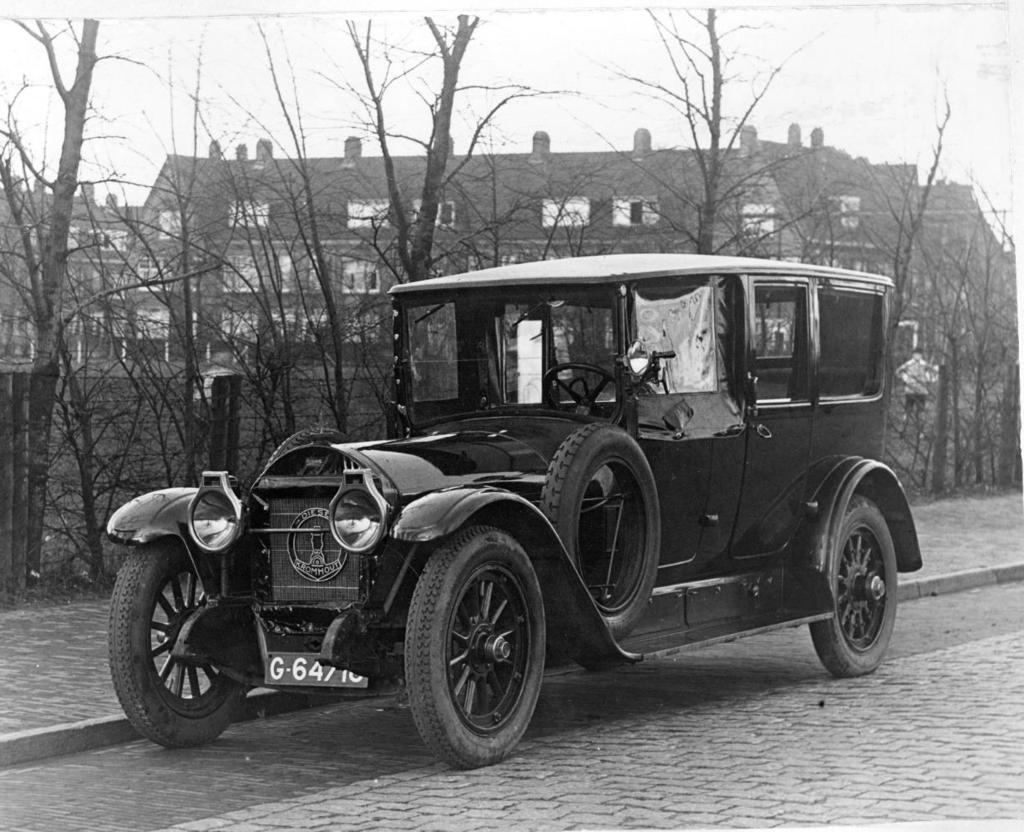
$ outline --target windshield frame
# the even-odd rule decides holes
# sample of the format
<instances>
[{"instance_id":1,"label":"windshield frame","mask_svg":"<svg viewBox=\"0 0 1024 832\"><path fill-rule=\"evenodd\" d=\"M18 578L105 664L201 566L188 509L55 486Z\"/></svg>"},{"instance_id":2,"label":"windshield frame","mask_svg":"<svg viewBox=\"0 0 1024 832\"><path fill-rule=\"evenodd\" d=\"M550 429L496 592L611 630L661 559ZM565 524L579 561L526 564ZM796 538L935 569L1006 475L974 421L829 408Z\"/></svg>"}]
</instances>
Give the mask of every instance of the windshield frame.
<instances>
[{"instance_id":1,"label":"windshield frame","mask_svg":"<svg viewBox=\"0 0 1024 832\"><path fill-rule=\"evenodd\" d=\"M550 317L552 309L577 306L607 308L610 314L611 334L611 350L605 366L615 382L608 385L614 394L614 402L605 400L606 393L602 393L601 405L612 405L611 409L603 406L589 418L612 422L620 421L623 409L626 381L623 375L621 358L625 350L624 287L615 284L586 287L545 282L527 285L404 293L392 297L394 308L394 372L395 396L399 417L409 432L453 421L497 415L508 416L540 416L577 417L584 415L562 407L553 407L542 392L539 402L510 402L470 401L462 393L450 400L454 405L439 413L423 414L425 400L417 401L413 373L415 345L411 336L411 324L424 320L448 304L463 304L463 308L491 303L500 304L507 310L514 306L522 308L523 312L504 324L512 331L532 320L543 321L545 345L542 351L542 375L552 367ZM503 381L502 392L507 395L507 378ZM497 362L504 368L504 355Z\"/></svg>"}]
</instances>

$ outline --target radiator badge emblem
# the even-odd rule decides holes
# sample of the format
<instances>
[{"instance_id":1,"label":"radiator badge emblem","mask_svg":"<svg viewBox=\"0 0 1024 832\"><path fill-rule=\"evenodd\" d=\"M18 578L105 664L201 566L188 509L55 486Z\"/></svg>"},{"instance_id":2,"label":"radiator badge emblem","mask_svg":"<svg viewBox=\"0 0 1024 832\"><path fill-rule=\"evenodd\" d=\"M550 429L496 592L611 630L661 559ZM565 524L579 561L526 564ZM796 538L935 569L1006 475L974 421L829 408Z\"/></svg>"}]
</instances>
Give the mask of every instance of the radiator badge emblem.
<instances>
[{"instance_id":1,"label":"radiator badge emblem","mask_svg":"<svg viewBox=\"0 0 1024 832\"><path fill-rule=\"evenodd\" d=\"M316 507L305 510L297 515L291 526L293 530L288 537L288 553L293 568L306 579L315 582L323 582L331 579L341 572L347 559L347 554L335 544L328 526L330 519L328 509Z\"/></svg>"}]
</instances>

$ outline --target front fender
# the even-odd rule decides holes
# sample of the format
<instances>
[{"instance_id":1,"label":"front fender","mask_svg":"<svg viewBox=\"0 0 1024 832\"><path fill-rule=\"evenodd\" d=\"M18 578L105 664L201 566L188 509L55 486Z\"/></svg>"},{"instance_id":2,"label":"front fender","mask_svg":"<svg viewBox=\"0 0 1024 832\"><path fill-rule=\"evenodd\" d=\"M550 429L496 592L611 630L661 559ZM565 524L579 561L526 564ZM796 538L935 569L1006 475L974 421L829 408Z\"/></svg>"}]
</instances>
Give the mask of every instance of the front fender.
<instances>
[{"instance_id":1,"label":"front fender","mask_svg":"<svg viewBox=\"0 0 1024 832\"><path fill-rule=\"evenodd\" d=\"M478 488L459 487L431 493L418 499L404 509L392 530L392 537L413 542L423 542L441 539L467 525L489 525L501 528L519 541L532 562L542 589L548 633L548 662L569 658L590 668L639 661L641 657L623 650L612 636L591 595L551 523L535 505L518 494L493 487Z\"/></svg>"},{"instance_id":2,"label":"front fender","mask_svg":"<svg viewBox=\"0 0 1024 832\"><path fill-rule=\"evenodd\" d=\"M190 551L194 548L188 531L188 508L192 498L199 489L192 487L177 487L150 492L135 498L117 509L108 521L106 529L108 537L115 542L127 545L145 544L162 537L173 536L181 538Z\"/></svg>"},{"instance_id":3,"label":"front fender","mask_svg":"<svg viewBox=\"0 0 1024 832\"><path fill-rule=\"evenodd\" d=\"M519 501L533 508L532 504L512 492L492 487L454 487L427 494L415 500L403 509L391 531L391 536L397 539L410 542L425 542L447 536L463 526L469 517L488 505L500 501Z\"/></svg>"}]
</instances>

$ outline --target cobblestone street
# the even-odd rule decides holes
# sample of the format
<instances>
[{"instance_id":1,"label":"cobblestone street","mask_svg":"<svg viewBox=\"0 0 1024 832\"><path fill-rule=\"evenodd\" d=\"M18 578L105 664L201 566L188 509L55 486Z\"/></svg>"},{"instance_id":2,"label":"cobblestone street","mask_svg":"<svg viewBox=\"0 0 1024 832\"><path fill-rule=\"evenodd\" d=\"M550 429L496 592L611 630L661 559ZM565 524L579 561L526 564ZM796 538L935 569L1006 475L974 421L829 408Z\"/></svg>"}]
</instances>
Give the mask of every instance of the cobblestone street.
<instances>
[{"instance_id":1,"label":"cobblestone street","mask_svg":"<svg viewBox=\"0 0 1024 832\"><path fill-rule=\"evenodd\" d=\"M734 827L1024 817L1024 719L1024 584L1010 584L919 601L902 607L891 657L873 677L834 681L819 668L804 627L607 674L572 673L547 679L532 729L511 760L487 769L459 773L434 762L420 744L407 710L388 702L363 702L234 726L214 746L173 753L142 742L0 771L4 829L283 829L521 829Z\"/></svg>"}]
</instances>

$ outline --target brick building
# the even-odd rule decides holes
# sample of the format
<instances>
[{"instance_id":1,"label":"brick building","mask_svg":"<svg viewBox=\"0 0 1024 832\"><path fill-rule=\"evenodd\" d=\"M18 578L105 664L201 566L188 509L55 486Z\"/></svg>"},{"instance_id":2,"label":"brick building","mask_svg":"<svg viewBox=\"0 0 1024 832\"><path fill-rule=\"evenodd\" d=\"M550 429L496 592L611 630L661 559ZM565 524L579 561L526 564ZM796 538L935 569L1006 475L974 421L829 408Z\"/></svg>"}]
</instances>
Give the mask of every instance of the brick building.
<instances>
[{"instance_id":1,"label":"brick building","mask_svg":"<svg viewBox=\"0 0 1024 832\"><path fill-rule=\"evenodd\" d=\"M401 278L383 158L364 154L361 139L348 138L343 157L300 159L276 156L270 140L257 141L253 158L242 144L229 159L214 141L207 157L168 156L143 205L136 211L94 205L84 194L78 234L93 241L76 250L71 265L76 291L83 297L125 286L73 320L68 334L78 355L95 347L105 326L105 354L179 360L190 332L200 360L212 373L232 369L259 350L288 349L288 361L316 360L334 319L359 344L382 339L387 287ZM697 155L688 149L654 149L649 131L640 128L629 150L558 152L547 132L535 132L529 152L452 156L437 221L433 270L445 273L521 261L614 252L695 251L704 205L704 175ZM723 151L713 239L714 252L799 260L891 274L920 189L916 165L874 164L825 144L822 128L812 129L808 145L794 123L784 142L762 140L751 125L742 129L737 146ZM978 236L980 211L970 187L939 182L934 190L924 232L930 241ZM31 354L31 326L19 308L15 276L0 283L0 356L22 360ZM426 160L418 156L393 157L395 175L410 214L417 209ZM926 337L913 308L901 311L914 321L911 340ZM1009 262L1004 258L1001 281L1012 280ZM990 246L1001 247L984 222ZM926 288L923 278L916 283L918 298Z\"/></svg>"}]
</instances>

